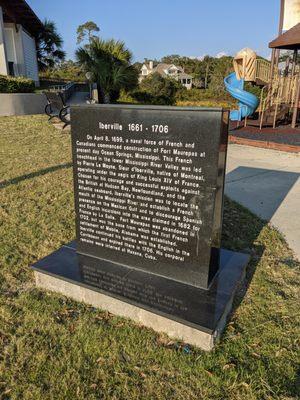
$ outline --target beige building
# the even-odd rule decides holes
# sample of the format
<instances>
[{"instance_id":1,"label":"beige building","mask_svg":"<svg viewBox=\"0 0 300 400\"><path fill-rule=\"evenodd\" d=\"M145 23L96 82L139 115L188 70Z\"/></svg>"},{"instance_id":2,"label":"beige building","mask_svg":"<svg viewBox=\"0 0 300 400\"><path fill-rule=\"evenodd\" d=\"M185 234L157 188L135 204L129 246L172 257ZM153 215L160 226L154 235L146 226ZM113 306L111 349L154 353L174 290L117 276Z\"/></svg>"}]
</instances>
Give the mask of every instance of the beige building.
<instances>
[{"instance_id":1,"label":"beige building","mask_svg":"<svg viewBox=\"0 0 300 400\"><path fill-rule=\"evenodd\" d=\"M139 82L141 82L144 78L152 73L159 73L161 76L173 78L179 82L188 89L191 89L193 84L193 80L192 76L185 73L183 68L177 66L173 64L160 63L154 67L153 61L149 61L148 63L144 63L141 69L141 72L139 76Z\"/></svg>"},{"instance_id":2,"label":"beige building","mask_svg":"<svg viewBox=\"0 0 300 400\"><path fill-rule=\"evenodd\" d=\"M0 0L0 75L22 76L27 77L35 81L37 86L39 83L38 67L36 49L36 37L43 28L43 24L24 0Z\"/></svg>"}]
</instances>

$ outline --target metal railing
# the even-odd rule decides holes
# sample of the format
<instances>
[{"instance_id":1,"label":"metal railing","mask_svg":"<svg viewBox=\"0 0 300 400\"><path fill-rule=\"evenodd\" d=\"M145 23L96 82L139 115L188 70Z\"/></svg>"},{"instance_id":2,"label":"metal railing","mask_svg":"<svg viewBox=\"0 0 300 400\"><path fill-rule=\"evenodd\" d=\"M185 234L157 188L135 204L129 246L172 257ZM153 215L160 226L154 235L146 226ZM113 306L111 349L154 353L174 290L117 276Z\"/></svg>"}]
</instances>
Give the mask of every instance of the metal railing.
<instances>
[{"instance_id":1,"label":"metal railing","mask_svg":"<svg viewBox=\"0 0 300 400\"><path fill-rule=\"evenodd\" d=\"M77 84L73 82L69 82L63 85L54 85L50 87L50 91L56 92L60 92L65 102L72 96L76 89L76 86Z\"/></svg>"}]
</instances>

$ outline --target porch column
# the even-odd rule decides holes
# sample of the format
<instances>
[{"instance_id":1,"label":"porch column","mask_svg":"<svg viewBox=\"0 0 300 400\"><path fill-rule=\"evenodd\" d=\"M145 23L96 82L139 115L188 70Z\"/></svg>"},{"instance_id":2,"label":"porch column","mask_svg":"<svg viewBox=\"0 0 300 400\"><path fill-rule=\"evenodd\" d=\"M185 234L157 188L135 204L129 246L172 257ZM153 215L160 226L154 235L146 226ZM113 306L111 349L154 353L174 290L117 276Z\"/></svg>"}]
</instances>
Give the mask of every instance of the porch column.
<instances>
[{"instance_id":1,"label":"porch column","mask_svg":"<svg viewBox=\"0 0 300 400\"><path fill-rule=\"evenodd\" d=\"M298 75L297 84L297 88L296 95L294 101L293 113L292 118L292 125L291 123L292 128L295 128L296 126L297 121L298 111L300 96L300 82L299 73ZM298 50L296 49L294 52L294 56L293 61L294 59L293 68L293 72L295 72L297 61Z\"/></svg>"},{"instance_id":2,"label":"porch column","mask_svg":"<svg viewBox=\"0 0 300 400\"><path fill-rule=\"evenodd\" d=\"M4 75L8 75L8 65L7 60L6 49L4 39L4 29L3 14L1 6L0 9L0 74Z\"/></svg>"},{"instance_id":3,"label":"porch column","mask_svg":"<svg viewBox=\"0 0 300 400\"><path fill-rule=\"evenodd\" d=\"M270 84L272 84L272 81L274 76L275 60L275 49L272 49L271 63L270 72Z\"/></svg>"},{"instance_id":4,"label":"porch column","mask_svg":"<svg viewBox=\"0 0 300 400\"><path fill-rule=\"evenodd\" d=\"M295 128L297 123L298 109L300 97L300 81L298 77L297 90L295 100L293 112L292 121L292 128Z\"/></svg>"}]
</instances>

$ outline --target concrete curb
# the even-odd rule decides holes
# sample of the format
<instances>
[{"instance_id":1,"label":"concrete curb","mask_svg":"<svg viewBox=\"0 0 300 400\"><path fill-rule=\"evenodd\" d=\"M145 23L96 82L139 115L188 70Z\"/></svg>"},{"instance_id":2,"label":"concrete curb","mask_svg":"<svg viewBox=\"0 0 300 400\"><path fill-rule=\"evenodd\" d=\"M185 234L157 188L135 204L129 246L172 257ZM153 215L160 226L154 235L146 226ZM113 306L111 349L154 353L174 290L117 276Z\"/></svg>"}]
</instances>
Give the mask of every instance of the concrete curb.
<instances>
[{"instance_id":1,"label":"concrete curb","mask_svg":"<svg viewBox=\"0 0 300 400\"><path fill-rule=\"evenodd\" d=\"M300 153L300 146L289 145L285 144L277 143L269 141L264 141L248 139L243 138L232 135L229 135L229 143L231 143L250 146L258 147L267 149L271 149L280 151L296 153Z\"/></svg>"}]
</instances>

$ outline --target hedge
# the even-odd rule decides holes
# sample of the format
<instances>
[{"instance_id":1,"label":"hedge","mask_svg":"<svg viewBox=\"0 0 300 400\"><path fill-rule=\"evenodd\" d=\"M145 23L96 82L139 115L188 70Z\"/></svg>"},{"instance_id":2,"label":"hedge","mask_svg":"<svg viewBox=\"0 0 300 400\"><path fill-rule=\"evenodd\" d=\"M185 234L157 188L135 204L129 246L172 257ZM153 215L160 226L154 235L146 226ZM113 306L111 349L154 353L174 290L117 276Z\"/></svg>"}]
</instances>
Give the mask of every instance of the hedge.
<instances>
[{"instance_id":1,"label":"hedge","mask_svg":"<svg viewBox=\"0 0 300 400\"><path fill-rule=\"evenodd\" d=\"M230 95L224 91L220 91L217 93L213 91L210 89L204 89L194 88L190 90L180 91L176 94L176 100L179 101L193 101L198 102L196 101L213 100L228 100L232 99Z\"/></svg>"},{"instance_id":2,"label":"hedge","mask_svg":"<svg viewBox=\"0 0 300 400\"><path fill-rule=\"evenodd\" d=\"M0 75L0 93L31 93L35 91L35 85L33 80L23 77L18 77L6 76Z\"/></svg>"}]
</instances>

